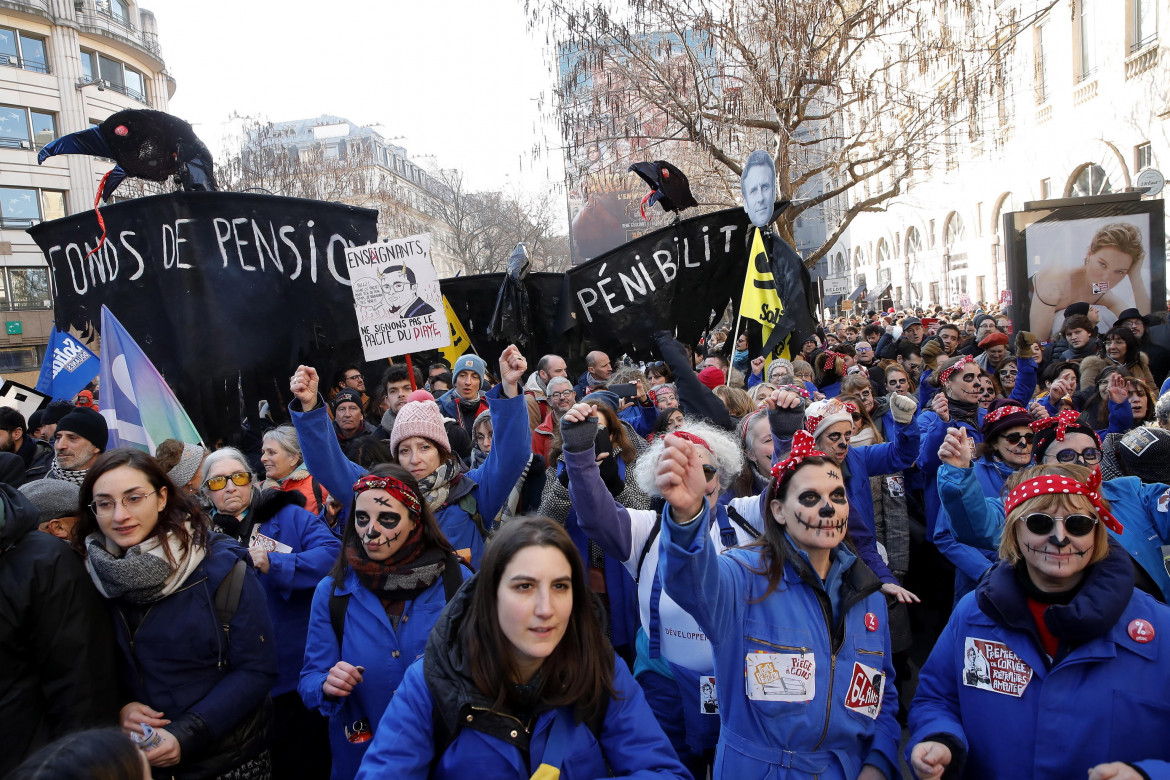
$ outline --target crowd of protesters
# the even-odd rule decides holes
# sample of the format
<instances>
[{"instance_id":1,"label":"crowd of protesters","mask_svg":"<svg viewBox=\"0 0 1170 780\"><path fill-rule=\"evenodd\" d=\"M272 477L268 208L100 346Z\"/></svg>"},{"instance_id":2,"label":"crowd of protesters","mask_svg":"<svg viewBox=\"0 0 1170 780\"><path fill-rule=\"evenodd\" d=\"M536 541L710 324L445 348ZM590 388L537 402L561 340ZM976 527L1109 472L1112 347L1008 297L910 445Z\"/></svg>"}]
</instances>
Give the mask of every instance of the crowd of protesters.
<instances>
[{"instance_id":1,"label":"crowd of protesters","mask_svg":"<svg viewBox=\"0 0 1170 780\"><path fill-rule=\"evenodd\" d=\"M163 441L153 454L114 448L92 392L31 415L0 407L0 728L0 776L207 779L500 777L845 778L1023 778L1169 778L1170 612L1170 353L1149 338L1164 318L1130 309L1101 333L1094 306L1072 303L1054 341L1017 331L998 307L846 313L774 360L752 353L750 334L718 329L694 346L657 333L654 361L590 351L578 377L559 354L530 361L512 345L492 364L473 353L412 372L396 363L374 378L355 363L324 379L311 365L291 369L289 409L271 410L229 447Z\"/></svg>"}]
</instances>

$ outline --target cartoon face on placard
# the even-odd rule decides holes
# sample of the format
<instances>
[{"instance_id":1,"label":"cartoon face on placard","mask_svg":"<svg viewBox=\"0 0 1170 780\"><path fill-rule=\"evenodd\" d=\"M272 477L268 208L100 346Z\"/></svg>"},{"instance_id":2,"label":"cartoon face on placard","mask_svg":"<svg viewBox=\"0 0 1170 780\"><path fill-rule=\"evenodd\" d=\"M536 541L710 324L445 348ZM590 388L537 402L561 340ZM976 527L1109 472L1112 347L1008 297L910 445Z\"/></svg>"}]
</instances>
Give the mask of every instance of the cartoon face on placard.
<instances>
[{"instance_id":1,"label":"cartoon face on placard","mask_svg":"<svg viewBox=\"0 0 1170 780\"><path fill-rule=\"evenodd\" d=\"M756 150L750 154L743 167L741 178L741 190L743 197L744 209L753 225L758 228L763 228L771 222L776 198L776 176L775 165L770 155L762 150Z\"/></svg>"}]
</instances>

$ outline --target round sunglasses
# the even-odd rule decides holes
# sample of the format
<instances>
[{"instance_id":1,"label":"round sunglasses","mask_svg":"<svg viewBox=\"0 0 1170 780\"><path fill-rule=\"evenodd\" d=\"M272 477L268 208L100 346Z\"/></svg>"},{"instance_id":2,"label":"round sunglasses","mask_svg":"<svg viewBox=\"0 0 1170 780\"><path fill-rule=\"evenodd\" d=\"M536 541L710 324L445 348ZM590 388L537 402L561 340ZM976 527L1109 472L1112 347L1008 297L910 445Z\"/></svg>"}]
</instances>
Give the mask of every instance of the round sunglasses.
<instances>
[{"instance_id":1,"label":"round sunglasses","mask_svg":"<svg viewBox=\"0 0 1170 780\"><path fill-rule=\"evenodd\" d=\"M206 480L205 485L212 491L218 491L225 488L229 479L237 486L246 486L252 482L252 475L247 472L237 472L230 475L212 477Z\"/></svg>"},{"instance_id":2,"label":"round sunglasses","mask_svg":"<svg viewBox=\"0 0 1170 780\"><path fill-rule=\"evenodd\" d=\"M1029 532L1042 536L1050 534L1054 529L1057 520L1062 520L1065 530L1069 536L1082 537L1091 533L1098 522L1098 518L1083 514L1072 514L1062 517L1056 517L1040 512L1036 512L1028 515L1022 519Z\"/></svg>"}]
</instances>

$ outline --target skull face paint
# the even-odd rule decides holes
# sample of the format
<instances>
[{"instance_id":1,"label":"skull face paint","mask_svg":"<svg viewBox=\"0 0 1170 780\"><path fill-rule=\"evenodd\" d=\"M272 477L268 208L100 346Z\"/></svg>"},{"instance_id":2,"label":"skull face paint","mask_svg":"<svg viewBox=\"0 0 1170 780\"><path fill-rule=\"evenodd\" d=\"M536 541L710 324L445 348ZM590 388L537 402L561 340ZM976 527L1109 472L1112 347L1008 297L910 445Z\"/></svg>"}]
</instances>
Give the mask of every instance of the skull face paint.
<instances>
[{"instance_id":1,"label":"skull face paint","mask_svg":"<svg viewBox=\"0 0 1170 780\"><path fill-rule=\"evenodd\" d=\"M1070 536L1065 529L1062 519L1058 519L1050 534L1042 535L1032 533L1021 519L1013 524L1022 559L1021 564L1025 565L1030 579L1036 587L1045 592L1064 592L1076 586L1081 580L1094 552L1096 540L1095 533L1080 537ZM1073 510L1063 506L1060 514L1084 511L1079 508Z\"/></svg>"},{"instance_id":2,"label":"skull face paint","mask_svg":"<svg viewBox=\"0 0 1170 780\"><path fill-rule=\"evenodd\" d=\"M354 516L354 528L366 554L372 561L386 561L400 550L417 523L403 503L384 490L370 489L357 495Z\"/></svg>"},{"instance_id":3,"label":"skull face paint","mask_svg":"<svg viewBox=\"0 0 1170 780\"><path fill-rule=\"evenodd\" d=\"M772 514L785 529L796 548L806 551L833 549L844 540L848 524L849 506L844 484L838 467L832 464L806 466L798 470L789 481L784 500L773 499L771 503Z\"/></svg>"},{"instance_id":4,"label":"skull face paint","mask_svg":"<svg viewBox=\"0 0 1170 780\"><path fill-rule=\"evenodd\" d=\"M848 452L852 435L852 421L832 424L816 438L816 448L823 452L832 460L839 464L843 462Z\"/></svg>"}]
</instances>

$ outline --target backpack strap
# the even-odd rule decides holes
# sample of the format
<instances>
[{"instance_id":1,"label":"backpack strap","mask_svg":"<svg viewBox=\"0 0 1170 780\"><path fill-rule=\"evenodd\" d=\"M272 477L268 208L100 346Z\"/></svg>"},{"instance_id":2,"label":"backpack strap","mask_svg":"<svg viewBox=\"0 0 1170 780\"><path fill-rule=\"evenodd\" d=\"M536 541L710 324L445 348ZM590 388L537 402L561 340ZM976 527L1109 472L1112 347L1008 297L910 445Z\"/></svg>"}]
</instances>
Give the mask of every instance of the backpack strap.
<instances>
[{"instance_id":1,"label":"backpack strap","mask_svg":"<svg viewBox=\"0 0 1170 780\"><path fill-rule=\"evenodd\" d=\"M351 596L351 594L337 594L335 586L330 593L329 610L332 627L336 638L339 651L342 645L342 638L345 620Z\"/></svg>"},{"instance_id":2,"label":"backpack strap","mask_svg":"<svg viewBox=\"0 0 1170 780\"><path fill-rule=\"evenodd\" d=\"M230 647L230 625L238 610L248 565L247 560L239 559L235 563L229 573L221 582L216 590L214 600L214 607L225 637L225 644ZM226 658L221 656L218 666L222 668L227 664Z\"/></svg>"},{"instance_id":3,"label":"backpack strap","mask_svg":"<svg viewBox=\"0 0 1170 780\"><path fill-rule=\"evenodd\" d=\"M442 575L445 598L445 602L450 602L463 584L462 567L466 565L463 559L459 555L452 553L447 556Z\"/></svg>"},{"instance_id":4,"label":"backpack strap","mask_svg":"<svg viewBox=\"0 0 1170 780\"><path fill-rule=\"evenodd\" d=\"M658 538L661 530L661 515L659 514L656 518L650 533L639 555L638 560L635 577L635 582L639 583L643 563L651 548Z\"/></svg>"},{"instance_id":5,"label":"backpack strap","mask_svg":"<svg viewBox=\"0 0 1170 780\"><path fill-rule=\"evenodd\" d=\"M472 493L468 492L456 501L456 505L465 511L472 519L480 535L482 540L486 541L488 537L488 533L484 524L483 519L478 510L476 499Z\"/></svg>"},{"instance_id":6,"label":"backpack strap","mask_svg":"<svg viewBox=\"0 0 1170 780\"><path fill-rule=\"evenodd\" d=\"M310 475L311 485L311 490L317 505L318 514L324 514L325 508L325 504L324 497L321 485L315 478Z\"/></svg>"},{"instance_id":7,"label":"backpack strap","mask_svg":"<svg viewBox=\"0 0 1170 780\"><path fill-rule=\"evenodd\" d=\"M729 518L737 525L754 539L760 538L762 534L749 524L737 510L729 504L726 504L726 510Z\"/></svg>"}]
</instances>

